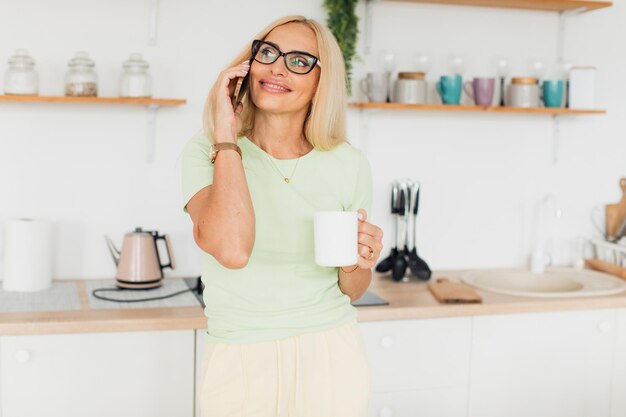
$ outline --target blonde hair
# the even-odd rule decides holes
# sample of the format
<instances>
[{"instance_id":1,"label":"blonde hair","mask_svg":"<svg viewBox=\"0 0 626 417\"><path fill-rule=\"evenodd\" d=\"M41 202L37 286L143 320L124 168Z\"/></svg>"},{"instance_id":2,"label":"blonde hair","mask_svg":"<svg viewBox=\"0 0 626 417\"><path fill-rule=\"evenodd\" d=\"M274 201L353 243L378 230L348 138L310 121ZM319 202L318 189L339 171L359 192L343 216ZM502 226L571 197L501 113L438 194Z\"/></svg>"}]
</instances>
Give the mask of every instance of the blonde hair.
<instances>
[{"instance_id":1,"label":"blonde hair","mask_svg":"<svg viewBox=\"0 0 626 417\"><path fill-rule=\"evenodd\" d=\"M329 150L346 141L347 143L345 121L346 95L346 76L343 56L335 38L327 26L315 20L296 15L281 18L273 22L260 31L255 38L263 40L276 27L295 22L306 26L313 30L316 36L321 66L321 71L318 84L305 119L303 129L306 138L317 150ZM242 127L236 137L248 135L254 130L254 121L257 108L251 100L250 94L246 94L243 100L243 109L241 115ZM204 108L203 124L205 133L209 140L213 141L214 122L212 118L212 104L208 98ZM233 67L250 58L251 42L231 61L228 67Z\"/></svg>"}]
</instances>

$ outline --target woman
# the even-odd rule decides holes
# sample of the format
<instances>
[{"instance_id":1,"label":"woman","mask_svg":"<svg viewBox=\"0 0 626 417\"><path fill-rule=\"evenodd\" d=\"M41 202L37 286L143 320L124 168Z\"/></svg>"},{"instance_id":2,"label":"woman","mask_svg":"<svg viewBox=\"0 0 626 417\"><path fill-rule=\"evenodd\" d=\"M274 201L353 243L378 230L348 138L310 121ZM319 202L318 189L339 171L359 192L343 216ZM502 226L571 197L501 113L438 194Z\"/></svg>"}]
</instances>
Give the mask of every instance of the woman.
<instances>
[{"instance_id":1,"label":"woman","mask_svg":"<svg viewBox=\"0 0 626 417\"><path fill-rule=\"evenodd\" d=\"M217 79L206 101L203 131L188 141L183 154L183 179L184 209L192 217L194 241L204 251L202 280L205 286L203 295L208 319L199 399L203 417L254 416L341 417L366 416L370 390L369 370L362 340L356 321L356 309L349 303L364 294L382 249L382 230L365 220L373 198L370 165L361 152L345 141L345 66L336 41L326 26L300 16L290 16L269 24ZM313 212L320 210L360 211L358 264L339 268L317 266L314 259ZM250 72L250 88L242 103L234 110L231 100L236 80ZM216 153L211 164L210 145L228 143Z\"/></svg>"}]
</instances>

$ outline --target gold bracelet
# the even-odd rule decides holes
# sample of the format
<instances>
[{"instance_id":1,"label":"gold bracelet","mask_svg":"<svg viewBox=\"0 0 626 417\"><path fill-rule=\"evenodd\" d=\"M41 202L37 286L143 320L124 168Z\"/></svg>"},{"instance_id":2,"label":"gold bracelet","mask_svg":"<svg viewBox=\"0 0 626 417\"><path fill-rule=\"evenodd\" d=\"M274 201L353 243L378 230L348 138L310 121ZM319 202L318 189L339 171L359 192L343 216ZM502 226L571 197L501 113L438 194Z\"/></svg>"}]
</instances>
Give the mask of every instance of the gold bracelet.
<instances>
[{"instance_id":1,"label":"gold bracelet","mask_svg":"<svg viewBox=\"0 0 626 417\"><path fill-rule=\"evenodd\" d=\"M358 264L352 271L348 271L342 270L344 269L340 266L341 271L343 271L345 273L349 273L353 272L357 269L359 268Z\"/></svg>"}]
</instances>

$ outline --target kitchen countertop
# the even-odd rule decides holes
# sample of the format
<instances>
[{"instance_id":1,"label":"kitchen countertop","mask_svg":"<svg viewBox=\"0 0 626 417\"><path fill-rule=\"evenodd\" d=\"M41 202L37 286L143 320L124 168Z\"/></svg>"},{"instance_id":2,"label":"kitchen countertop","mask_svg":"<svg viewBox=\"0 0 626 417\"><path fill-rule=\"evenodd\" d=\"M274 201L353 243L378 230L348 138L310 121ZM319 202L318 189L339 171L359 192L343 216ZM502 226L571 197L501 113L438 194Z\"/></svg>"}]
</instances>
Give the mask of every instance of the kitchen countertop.
<instances>
[{"instance_id":1,"label":"kitchen countertop","mask_svg":"<svg viewBox=\"0 0 626 417\"><path fill-rule=\"evenodd\" d=\"M594 297L556 298L533 298L510 296L477 290L483 298L483 302L479 304L441 304L430 294L426 283L411 278L410 282L394 282L388 274L383 275L375 272L369 290L391 303L383 306L358 306L358 321L400 320L484 315L612 308L626 307L626 292L617 295ZM87 286L84 280L54 280L74 282L78 291L80 303L80 310L0 313L0 336L9 335L141 331L191 329L205 329L207 321L201 305L190 307L115 309L90 309ZM445 276L454 281L464 271L442 271L433 273L433 279Z\"/></svg>"}]
</instances>

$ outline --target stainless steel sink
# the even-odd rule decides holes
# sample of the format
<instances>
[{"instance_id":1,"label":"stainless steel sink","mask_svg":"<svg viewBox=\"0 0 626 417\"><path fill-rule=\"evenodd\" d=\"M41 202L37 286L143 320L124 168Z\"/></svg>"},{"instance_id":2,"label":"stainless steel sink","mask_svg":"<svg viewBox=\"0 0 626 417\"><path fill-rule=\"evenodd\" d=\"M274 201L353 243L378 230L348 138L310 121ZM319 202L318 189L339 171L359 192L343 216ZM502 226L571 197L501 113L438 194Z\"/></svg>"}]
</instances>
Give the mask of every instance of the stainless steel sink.
<instances>
[{"instance_id":1,"label":"stainless steel sink","mask_svg":"<svg viewBox=\"0 0 626 417\"><path fill-rule=\"evenodd\" d=\"M507 295L531 297L580 297L599 296L616 294L626 290L626 281L610 275L590 270L582 270L566 268L550 268L540 275L525 270L475 271L468 272L461 275L461 280L466 283L479 289Z\"/></svg>"}]
</instances>

